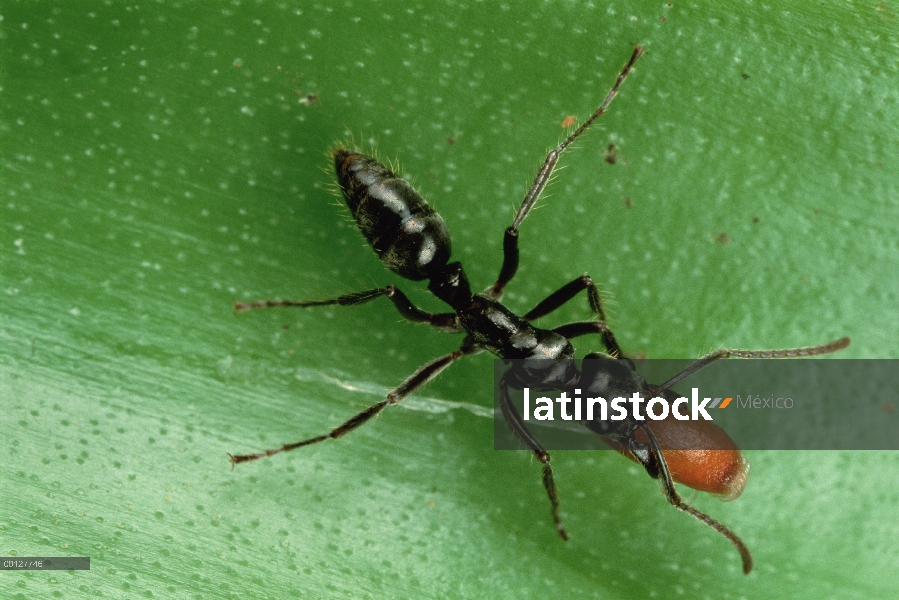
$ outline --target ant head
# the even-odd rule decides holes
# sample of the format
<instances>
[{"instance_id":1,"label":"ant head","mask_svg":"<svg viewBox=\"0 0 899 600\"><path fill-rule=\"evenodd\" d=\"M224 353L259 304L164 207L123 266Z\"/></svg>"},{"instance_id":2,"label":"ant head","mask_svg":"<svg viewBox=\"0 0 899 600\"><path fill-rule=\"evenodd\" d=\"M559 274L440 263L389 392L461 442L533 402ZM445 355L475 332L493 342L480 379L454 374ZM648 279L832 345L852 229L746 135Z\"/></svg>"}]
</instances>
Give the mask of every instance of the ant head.
<instances>
[{"instance_id":1,"label":"ant head","mask_svg":"<svg viewBox=\"0 0 899 600\"><path fill-rule=\"evenodd\" d=\"M472 295L469 282L460 262L454 262L446 265L435 274L430 280L428 288L437 297L451 306L454 310L458 311L467 307L471 301Z\"/></svg>"}]
</instances>

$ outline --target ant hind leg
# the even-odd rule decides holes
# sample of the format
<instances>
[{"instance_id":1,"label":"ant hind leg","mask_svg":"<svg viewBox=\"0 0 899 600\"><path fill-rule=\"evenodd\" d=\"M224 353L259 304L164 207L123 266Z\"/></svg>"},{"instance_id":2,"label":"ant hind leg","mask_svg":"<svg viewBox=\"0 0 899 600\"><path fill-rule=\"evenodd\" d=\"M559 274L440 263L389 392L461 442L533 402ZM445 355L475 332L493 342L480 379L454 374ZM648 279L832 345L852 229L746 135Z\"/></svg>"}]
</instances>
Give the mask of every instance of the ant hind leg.
<instances>
[{"instance_id":1,"label":"ant hind leg","mask_svg":"<svg viewBox=\"0 0 899 600\"><path fill-rule=\"evenodd\" d=\"M504 377L500 382L501 400L501 406L504 417L515 435L526 447L532 451L543 466L542 481L550 501L552 516L557 530L562 540L569 540L569 535L563 524L559 513L560 507L560 502L552 468L550 462L550 455L535 436L529 431L511 402L508 392L508 385Z\"/></svg>"},{"instance_id":2,"label":"ant hind leg","mask_svg":"<svg viewBox=\"0 0 899 600\"><path fill-rule=\"evenodd\" d=\"M433 360L421 367L398 386L388 393L386 399L370 406L328 433L260 452L242 455L229 455L232 465L272 456L276 454L331 439L339 438L362 425L381 412L389 405L398 403L410 394L434 378L457 359L474 351L463 345L463 348Z\"/></svg>"}]
</instances>

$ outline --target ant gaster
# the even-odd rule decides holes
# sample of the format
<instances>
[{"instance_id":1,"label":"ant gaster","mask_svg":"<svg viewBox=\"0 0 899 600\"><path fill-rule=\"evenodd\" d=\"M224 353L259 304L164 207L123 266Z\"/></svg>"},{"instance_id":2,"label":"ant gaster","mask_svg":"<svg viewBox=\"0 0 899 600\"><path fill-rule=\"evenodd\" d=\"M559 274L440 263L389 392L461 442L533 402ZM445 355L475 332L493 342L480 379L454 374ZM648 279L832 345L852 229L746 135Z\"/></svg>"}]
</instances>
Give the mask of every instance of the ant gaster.
<instances>
[{"instance_id":1,"label":"ant gaster","mask_svg":"<svg viewBox=\"0 0 899 600\"><path fill-rule=\"evenodd\" d=\"M654 395L671 393L669 387L714 361L726 358L785 358L830 353L848 346L848 338L817 347L765 351L719 350L704 357L659 387L650 385L637 374L608 327L598 288L586 273L560 288L520 317L500 302L505 288L516 273L519 263L518 230L547 184L561 154L604 113L644 50L638 45L598 109L546 157L503 240L503 261L497 281L481 293L473 294L460 262L450 262L452 244L444 221L407 182L371 157L340 147L332 152L340 189L359 227L385 267L412 281L428 280L428 289L454 312L430 313L415 307L403 292L392 285L318 301L263 301L235 304L236 311L277 306L306 307L329 305L358 305L386 296L404 318L416 323L426 323L444 332L466 334L460 348L423 365L379 402L372 405L328 433L258 453L230 456L233 465L343 436L371 419L391 404L397 404L461 357L486 350L503 359L545 359L515 363L500 382L502 413L514 433L543 465L543 480L558 533L564 539L569 539L559 514L559 500L549 454L528 429L509 399L508 388L559 389L578 386L597 394L627 396L636 391ZM721 456L698 464L662 449L656 433L665 427L696 427L696 423L655 423L652 428L632 419L584 423L642 465L650 476L660 480L669 503L702 521L729 539L740 553L746 574L752 569L751 552L736 534L704 513L682 501L673 482L734 497L739 494L745 481L747 465L731 440L732 450L712 450ZM531 322L556 310L584 290L595 320L574 322L551 329L536 328ZM587 354L580 371L575 365L571 338L598 333L607 352ZM703 487L698 480L719 482ZM718 428L718 437L730 438Z\"/></svg>"}]
</instances>

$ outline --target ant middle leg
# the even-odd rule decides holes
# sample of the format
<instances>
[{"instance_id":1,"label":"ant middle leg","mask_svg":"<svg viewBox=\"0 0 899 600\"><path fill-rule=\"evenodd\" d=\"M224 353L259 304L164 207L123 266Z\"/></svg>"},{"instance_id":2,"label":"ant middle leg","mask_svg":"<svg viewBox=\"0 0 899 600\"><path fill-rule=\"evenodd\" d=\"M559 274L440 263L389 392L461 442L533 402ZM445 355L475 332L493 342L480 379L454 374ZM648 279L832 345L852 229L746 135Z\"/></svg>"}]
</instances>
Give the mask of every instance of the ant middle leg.
<instances>
[{"instance_id":1,"label":"ant middle leg","mask_svg":"<svg viewBox=\"0 0 899 600\"><path fill-rule=\"evenodd\" d=\"M313 301L266 300L244 303L235 301L235 312L242 312L247 310L276 307L309 307L331 305L349 306L363 304L384 296L390 299L400 314L407 320L418 323L427 323L440 330L450 333L458 333L462 331L455 313L430 313L414 306L405 294L393 285L344 295L330 299Z\"/></svg>"},{"instance_id":2,"label":"ant middle leg","mask_svg":"<svg viewBox=\"0 0 899 600\"><path fill-rule=\"evenodd\" d=\"M476 352L475 348L466 344L460 349L431 361L421 367L398 386L387 394L386 399L370 406L334 429L325 434L255 453L240 455L229 455L232 465L268 457L291 450L331 439L337 439L359 427L377 415L389 405L396 404L434 378L456 360L464 355Z\"/></svg>"},{"instance_id":3,"label":"ant middle leg","mask_svg":"<svg viewBox=\"0 0 899 600\"><path fill-rule=\"evenodd\" d=\"M569 339L575 337L592 333L600 334L603 342L610 355L617 357L624 356L612 332L605 323L606 315L601 300L599 291L589 274L585 274L565 285L542 301L530 311L523 316L524 320L531 321L551 313L572 299L583 290L587 291L589 305L599 320L571 323L552 330Z\"/></svg>"},{"instance_id":4,"label":"ant middle leg","mask_svg":"<svg viewBox=\"0 0 899 600\"><path fill-rule=\"evenodd\" d=\"M504 417L514 434L528 449L532 451L543 466L542 481L550 501L553 520L560 537L564 540L569 540L569 535L563 524L559 514L560 502L552 468L550 462L550 455L536 437L530 432L511 402L508 391L508 385L504 377L500 381L501 407Z\"/></svg>"},{"instance_id":5,"label":"ant middle leg","mask_svg":"<svg viewBox=\"0 0 899 600\"><path fill-rule=\"evenodd\" d=\"M495 300L501 299L505 287L516 274L519 262L518 228L534 206L549 181L562 153L600 117L605 113L609 105L619 92L620 87L631 71L636 61L645 52L642 47L636 46L631 57L622 69L612 87L601 104L589 118L560 144L548 153L539 171L531 185L511 225L505 232L503 245L504 255L503 263L497 281L483 292Z\"/></svg>"}]
</instances>

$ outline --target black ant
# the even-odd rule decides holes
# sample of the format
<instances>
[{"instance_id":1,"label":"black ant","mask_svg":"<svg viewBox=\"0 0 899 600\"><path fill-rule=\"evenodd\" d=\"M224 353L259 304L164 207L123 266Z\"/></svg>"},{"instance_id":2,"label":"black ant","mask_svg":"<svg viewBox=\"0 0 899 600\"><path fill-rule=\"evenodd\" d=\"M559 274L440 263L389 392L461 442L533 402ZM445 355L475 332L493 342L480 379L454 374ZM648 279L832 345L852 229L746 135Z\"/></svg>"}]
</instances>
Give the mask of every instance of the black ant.
<instances>
[{"instance_id":1,"label":"black ant","mask_svg":"<svg viewBox=\"0 0 899 600\"><path fill-rule=\"evenodd\" d=\"M559 515L559 499L548 452L529 430L509 400L508 388L560 389L578 386L597 394L631 393L672 394L668 388L714 361L726 358L785 358L825 354L847 347L849 338L810 348L765 351L719 350L705 356L661 386L652 386L635 372L633 363L624 355L606 321L597 285L585 274L568 283L519 317L500 302L505 288L516 273L519 264L518 229L544 190L561 154L605 112L644 50L638 45L598 109L546 157L503 240L503 262L497 280L482 293L473 294L460 262L450 262L451 241L444 221L408 183L373 158L339 147L332 152L340 189L361 231L386 267L410 281L428 280L428 289L454 311L434 314L415 307L403 292L392 285L318 301L262 301L235 304L236 311L277 306L307 307L329 305L358 305L386 296L406 320L430 325L444 332L466 334L460 348L423 365L379 402L372 405L328 433L258 453L231 456L232 464L250 461L319 442L342 437L393 404L397 404L463 356L487 350L505 360L516 361L500 382L502 411L513 432L543 465L543 480L558 533L564 540L569 537ZM658 438L672 427L676 438L678 423L648 426L631 418L623 421L597 421L584 423L638 461L653 479L661 479L668 502L695 517L728 538L740 552L745 574L752 570L752 556L742 540L722 524L684 502L675 489L674 480L707 491L738 495L745 480L745 462L731 440L732 450L714 450L723 453L718 460L692 464L662 448ZM552 312L585 290L596 320L573 322L550 330L534 327L531 322ZM607 352L588 354L580 371L575 365L571 338L598 333ZM718 481L719 471L737 471L736 477L725 475L726 482L702 488L691 475L690 470L699 470L700 479ZM677 469L668 468L677 459Z\"/></svg>"}]
</instances>

